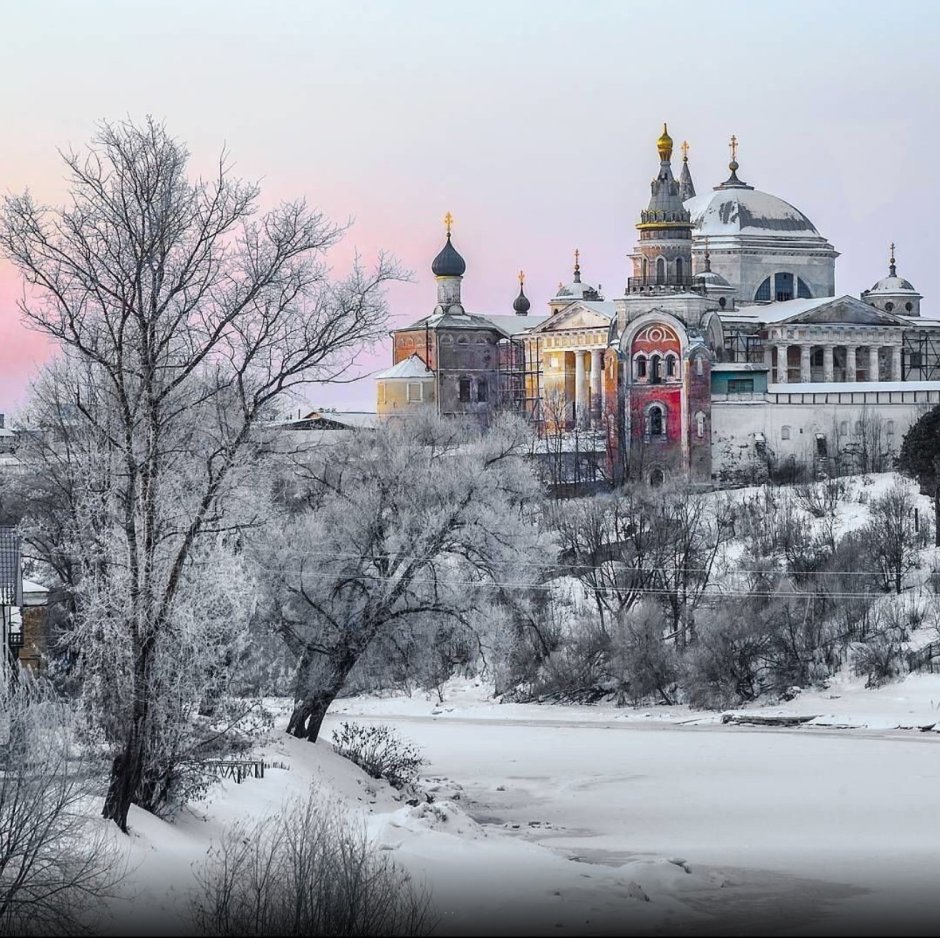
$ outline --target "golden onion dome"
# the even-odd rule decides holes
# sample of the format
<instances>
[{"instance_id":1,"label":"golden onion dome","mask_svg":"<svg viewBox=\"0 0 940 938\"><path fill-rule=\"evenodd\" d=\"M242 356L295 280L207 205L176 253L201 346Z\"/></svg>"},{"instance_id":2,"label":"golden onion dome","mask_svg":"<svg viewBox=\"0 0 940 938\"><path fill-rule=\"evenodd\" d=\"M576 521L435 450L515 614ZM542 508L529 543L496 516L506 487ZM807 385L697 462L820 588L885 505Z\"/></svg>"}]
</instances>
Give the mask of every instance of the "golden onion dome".
<instances>
[{"instance_id":1,"label":"golden onion dome","mask_svg":"<svg viewBox=\"0 0 940 938\"><path fill-rule=\"evenodd\" d=\"M673 141L668 132L666 123L664 124L663 132L657 141L657 147L661 160L667 161L671 160L673 145Z\"/></svg>"}]
</instances>

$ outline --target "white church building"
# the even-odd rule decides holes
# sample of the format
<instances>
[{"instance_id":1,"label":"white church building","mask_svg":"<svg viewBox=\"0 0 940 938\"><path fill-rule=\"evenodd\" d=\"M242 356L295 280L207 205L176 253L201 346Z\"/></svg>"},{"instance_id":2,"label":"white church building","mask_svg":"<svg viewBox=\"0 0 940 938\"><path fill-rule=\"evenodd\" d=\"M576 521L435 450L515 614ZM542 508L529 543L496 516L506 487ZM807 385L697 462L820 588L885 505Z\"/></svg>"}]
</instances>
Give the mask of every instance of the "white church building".
<instances>
[{"instance_id":1,"label":"white church building","mask_svg":"<svg viewBox=\"0 0 940 938\"><path fill-rule=\"evenodd\" d=\"M748 479L792 467L816 473L886 468L912 421L940 400L940 321L921 310L922 295L898 273L892 244L887 274L859 297L835 294L835 262L839 254L805 214L781 198L756 189L739 179L735 137L728 180L696 195L685 146L678 180L672 170L673 142L665 126L657 144L659 167L646 209L641 209L631 266L622 295L609 300L583 279L577 254L573 279L548 300L547 315L532 316L522 285L511 315L469 312L462 306L460 286L467 266L452 244L449 220L447 242L432 266L438 285L438 303L430 314L393 333L393 368L377 376L380 415L404 414L412 407L434 405L443 413L473 413L484 419L496 408L515 408L552 431L595 435L613 481L639 477L656 484L677 473L698 481ZM402 361L420 369L426 388L420 395L397 390Z\"/></svg>"}]
</instances>

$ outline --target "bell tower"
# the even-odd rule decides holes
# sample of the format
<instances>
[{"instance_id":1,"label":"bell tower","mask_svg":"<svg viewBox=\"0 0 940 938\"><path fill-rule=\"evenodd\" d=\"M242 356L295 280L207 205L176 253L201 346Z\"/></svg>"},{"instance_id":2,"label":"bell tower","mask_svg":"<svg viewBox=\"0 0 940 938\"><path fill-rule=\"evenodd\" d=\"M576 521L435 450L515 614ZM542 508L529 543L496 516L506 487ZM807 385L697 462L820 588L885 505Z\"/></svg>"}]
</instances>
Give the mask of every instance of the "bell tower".
<instances>
[{"instance_id":1,"label":"bell tower","mask_svg":"<svg viewBox=\"0 0 940 938\"><path fill-rule=\"evenodd\" d=\"M658 175L651 183L651 197L647 208L641 212L641 218L636 227L640 235L632 257L634 268L633 275L628 282L627 293L652 292L671 292L688 290L692 283L691 237L692 227L690 215L683 205L680 183L673 176L671 163L673 142L664 123L663 132L656 142L660 163Z\"/></svg>"}]
</instances>

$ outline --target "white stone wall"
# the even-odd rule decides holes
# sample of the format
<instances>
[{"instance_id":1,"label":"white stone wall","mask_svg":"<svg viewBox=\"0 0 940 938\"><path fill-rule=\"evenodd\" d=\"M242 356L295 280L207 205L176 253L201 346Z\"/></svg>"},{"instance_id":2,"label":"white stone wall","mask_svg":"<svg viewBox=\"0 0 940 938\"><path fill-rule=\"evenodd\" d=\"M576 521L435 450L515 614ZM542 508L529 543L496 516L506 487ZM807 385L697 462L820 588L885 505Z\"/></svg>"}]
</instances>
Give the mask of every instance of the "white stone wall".
<instances>
[{"instance_id":1,"label":"white stone wall","mask_svg":"<svg viewBox=\"0 0 940 938\"><path fill-rule=\"evenodd\" d=\"M712 400L712 451L713 473L733 472L755 457L757 434L763 434L768 447L779 460L791 456L800 461L812 462L818 432L826 436L829 456L834 456L856 437L856 424L877 416L881 422L882 439L886 447L896 452L906 431L925 411L940 402L940 384L935 383L932 389L921 388L903 391L887 390L897 386L885 384L884 389L861 392L796 393L756 395L750 400ZM789 438L785 439L784 428L789 428Z\"/></svg>"}]
</instances>

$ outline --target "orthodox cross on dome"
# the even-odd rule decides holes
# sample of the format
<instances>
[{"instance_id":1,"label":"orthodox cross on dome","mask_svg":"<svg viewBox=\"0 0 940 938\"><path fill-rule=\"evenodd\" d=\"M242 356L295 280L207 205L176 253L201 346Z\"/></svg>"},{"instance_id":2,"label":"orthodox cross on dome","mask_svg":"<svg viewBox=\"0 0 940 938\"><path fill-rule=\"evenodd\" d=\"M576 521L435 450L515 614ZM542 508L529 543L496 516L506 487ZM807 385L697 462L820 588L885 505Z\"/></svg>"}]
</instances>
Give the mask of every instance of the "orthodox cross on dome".
<instances>
[{"instance_id":1,"label":"orthodox cross on dome","mask_svg":"<svg viewBox=\"0 0 940 938\"><path fill-rule=\"evenodd\" d=\"M575 249L574 254L575 265L574 266L574 282L580 283L580 272L579 259L580 253L578 249Z\"/></svg>"},{"instance_id":2,"label":"orthodox cross on dome","mask_svg":"<svg viewBox=\"0 0 940 938\"><path fill-rule=\"evenodd\" d=\"M520 270L518 275L518 279L520 283L520 285L524 283L525 279L525 274L523 270Z\"/></svg>"},{"instance_id":3,"label":"orthodox cross on dome","mask_svg":"<svg viewBox=\"0 0 940 938\"><path fill-rule=\"evenodd\" d=\"M731 153L731 159L734 163L736 160L736 156L738 145L738 140L733 133L730 139L729 146Z\"/></svg>"},{"instance_id":4,"label":"orthodox cross on dome","mask_svg":"<svg viewBox=\"0 0 940 938\"><path fill-rule=\"evenodd\" d=\"M895 277L896 275L895 246L894 241L890 245L889 274L891 277Z\"/></svg>"},{"instance_id":5,"label":"orthodox cross on dome","mask_svg":"<svg viewBox=\"0 0 940 938\"><path fill-rule=\"evenodd\" d=\"M683 161L688 162L688 152L690 148L687 140L684 140L680 148L682 151L683 157Z\"/></svg>"},{"instance_id":6,"label":"orthodox cross on dome","mask_svg":"<svg viewBox=\"0 0 940 938\"><path fill-rule=\"evenodd\" d=\"M454 219L450 211L449 210L444 216L444 220L446 228L446 232L449 237L451 233L452 224Z\"/></svg>"}]
</instances>

